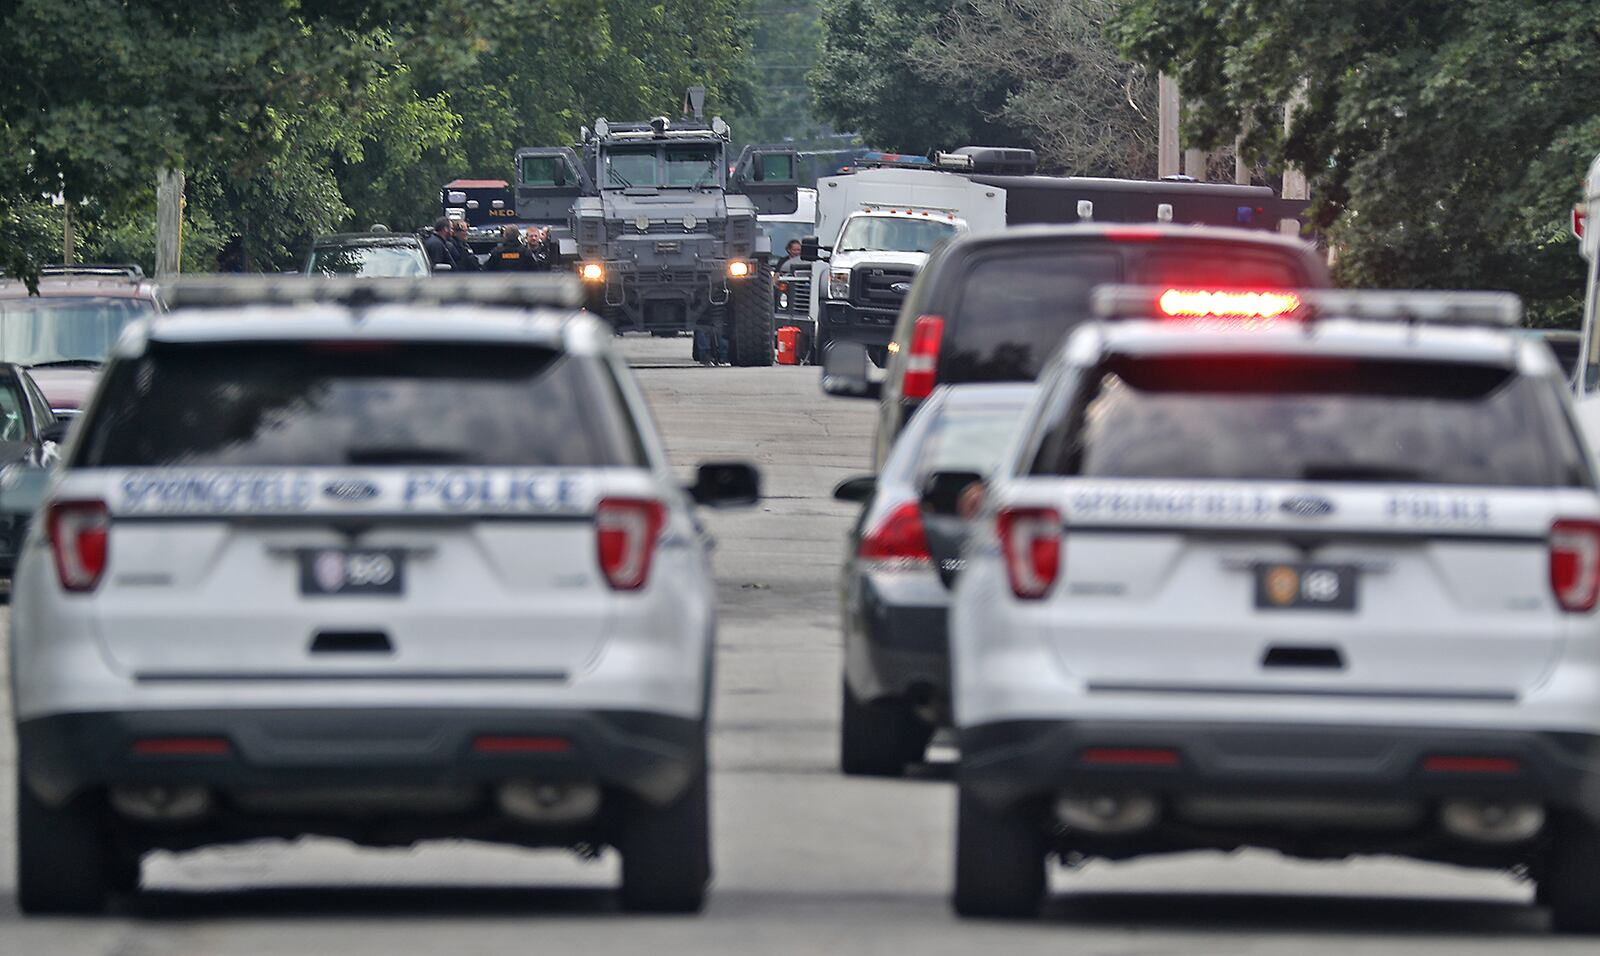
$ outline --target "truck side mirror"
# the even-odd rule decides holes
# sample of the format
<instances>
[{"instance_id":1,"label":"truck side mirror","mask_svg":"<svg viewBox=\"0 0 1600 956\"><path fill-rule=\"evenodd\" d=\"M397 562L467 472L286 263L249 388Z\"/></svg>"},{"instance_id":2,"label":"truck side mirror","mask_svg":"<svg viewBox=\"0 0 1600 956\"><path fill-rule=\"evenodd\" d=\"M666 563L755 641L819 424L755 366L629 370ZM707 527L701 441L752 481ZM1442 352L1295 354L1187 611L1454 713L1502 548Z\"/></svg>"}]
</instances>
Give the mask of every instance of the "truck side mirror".
<instances>
[{"instance_id":1,"label":"truck side mirror","mask_svg":"<svg viewBox=\"0 0 1600 956\"><path fill-rule=\"evenodd\" d=\"M815 262L823 259L819 245L819 239L815 236L808 236L801 239L801 245L800 260L806 262Z\"/></svg>"}]
</instances>

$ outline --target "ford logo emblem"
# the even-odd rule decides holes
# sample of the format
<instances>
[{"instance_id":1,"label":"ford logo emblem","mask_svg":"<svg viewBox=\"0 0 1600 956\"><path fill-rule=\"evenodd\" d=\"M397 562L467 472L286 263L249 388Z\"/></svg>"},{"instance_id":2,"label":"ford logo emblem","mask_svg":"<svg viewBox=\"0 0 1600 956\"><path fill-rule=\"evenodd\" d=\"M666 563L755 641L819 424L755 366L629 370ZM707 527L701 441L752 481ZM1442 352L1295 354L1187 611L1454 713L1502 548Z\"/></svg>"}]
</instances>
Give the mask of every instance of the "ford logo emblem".
<instances>
[{"instance_id":1,"label":"ford logo emblem","mask_svg":"<svg viewBox=\"0 0 1600 956\"><path fill-rule=\"evenodd\" d=\"M1304 518L1316 518L1325 517L1333 513L1335 509L1333 502L1324 497L1312 495L1298 495L1286 498L1281 503L1280 507L1282 511L1292 516Z\"/></svg>"},{"instance_id":2,"label":"ford logo emblem","mask_svg":"<svg viewBox=\"0 0 1600 956\"><path fill-rule=\"evenodd\" d=\"M324 485L323 492L327 497L344 502L359 502L371 500L379 495L380 491L376 485L369 481L358 479L333 480Z\"/></svg>"},{"instance_id":3,"label":"ford logo emblem","mask_svg":"<svg viewBox=\"0 0 1600 956\"><path fill-rule=\"evenodd\" d=\"M904 282L897 282L890 285L890 290L896 293L903 295L908 294L911 288L910 283Z\"/></svg>"}]
</instances>

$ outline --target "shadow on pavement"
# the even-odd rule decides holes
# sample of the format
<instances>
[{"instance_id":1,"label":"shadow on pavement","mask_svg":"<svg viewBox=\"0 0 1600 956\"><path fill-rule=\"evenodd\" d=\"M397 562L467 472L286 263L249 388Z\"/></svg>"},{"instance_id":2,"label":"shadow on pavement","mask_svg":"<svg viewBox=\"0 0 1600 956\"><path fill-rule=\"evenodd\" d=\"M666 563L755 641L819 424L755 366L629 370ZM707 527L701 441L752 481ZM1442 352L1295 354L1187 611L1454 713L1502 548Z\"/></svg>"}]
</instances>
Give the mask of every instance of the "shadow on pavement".
<instances>
[{"instance_id":1,"label":"shadow on pavement","mask_svg":"<svg viewBox=\"0 0 1600 956\"><path fill-rule=\"evenodd\" d=\"M1497 900L1343 896L1301 896L1258 894L1087 893L1066 893L1052 897L1046 904L1043 918L1051 923L1091 926L1124 926L1163 931L1230 932L1301 934L1305 932L1365 935L1548 935L1549 929L1545 910L1531 905Z\"/></svg>"},{"instance_id":2,"label":"shadow on pavement","mask_svg":"<svg viewBox=\"0 0 1600 956\"><path fill-rule=\"evenodd\" d=\"M148 890L119 902L114 914L155 921L248 917L340 919L366 917L419 920L466 916L528 916L533 915L593 917L597 915L621 915L612 890L601 888L426 886L400 886L292 886L197 892Z\"/></svg>"}]
</instances>

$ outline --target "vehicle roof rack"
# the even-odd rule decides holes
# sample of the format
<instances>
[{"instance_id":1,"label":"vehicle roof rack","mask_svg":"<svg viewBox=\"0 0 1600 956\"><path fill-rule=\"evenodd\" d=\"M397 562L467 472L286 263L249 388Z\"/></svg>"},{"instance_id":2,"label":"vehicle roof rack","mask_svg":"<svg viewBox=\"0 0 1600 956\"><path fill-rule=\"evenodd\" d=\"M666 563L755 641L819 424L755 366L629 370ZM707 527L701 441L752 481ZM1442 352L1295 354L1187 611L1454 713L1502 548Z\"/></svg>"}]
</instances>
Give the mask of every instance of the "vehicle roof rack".
<instances>
[{"instance_id":1,"label":"vehicle roof rack","mask_svg":"<svg viewBox=\"0 0 1600 956\"><path fill-rule=\"evenodd\" d=\"M1194 286L1181 287L1109 285L1097 287L1091 296L1095 316L1105 320L1167 318L1312 321L1335 318L1405 323L1508 328L1519 326L1523 314L1520 297L1507 292L1449 291L1205 289Z\"/></svg>"},{"instance_id":2,"label":"vehicle roof rack","mask_svg":"<svg viewBox=\"0 0 1600 956\"><path fill-rule=\"evenodd\" d=\"M289 306L316 305L340 305L358 307L388 304L465 305L527 309L543 307L577 309L585 302L582 287L576 275L558 275L384 278L295 276L210 276L181 279L165 287L163 297L171 309L232 307L256 305Z\"/></svg>"},{"instance_id":3,"label":"vehicle roof rack","mask_svg":"<svg viewBox=\"0 0 1600 956\"><path fill-rule=\"evenodd\" d=\"M39 272L40 276L67 276L125 278L135 282L142 281L146 276L138 264L48 264L40 267Z\"/></svg>"}]
</instances>

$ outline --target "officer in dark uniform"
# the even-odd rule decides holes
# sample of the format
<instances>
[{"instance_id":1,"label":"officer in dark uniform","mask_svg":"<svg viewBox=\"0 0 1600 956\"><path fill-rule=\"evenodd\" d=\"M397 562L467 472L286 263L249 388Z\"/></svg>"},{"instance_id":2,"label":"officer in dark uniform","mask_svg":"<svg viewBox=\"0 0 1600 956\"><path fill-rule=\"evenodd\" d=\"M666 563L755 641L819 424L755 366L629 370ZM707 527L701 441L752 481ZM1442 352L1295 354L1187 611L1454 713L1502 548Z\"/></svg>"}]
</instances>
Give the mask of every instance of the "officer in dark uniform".
<instances>
[{"instance_id":1,"label":"officer in dark uniform","mask_svg":"<svg viewBox=\"0 0 1600 956\"><path fill-rule=\"evenodd\" d=\"M433 231L424 238L423 245L432 266L449 265L453 270L456 265L449 241L451 222L447 217L440 217L435 221Z\"/></svg>"},{"instance_id":2,"label":"officer in dark uniform","mask_svg":"<svg viewBox=\"0 0 1600 956\"><path fill-rule=\"evenodd\" d=\"M529 251L517 226L509 224L503 227L501 241L493 247L484 265L484 270L493 272L516 271L527 271L530 267Z\"/></svg>"},{"instance_id":3,"label":"officer in dark uniform","mask_svg":"<svg viewBox=\"0 0 1600 956\"><path fill-rule=\"evenodd\" d=\"M448 240L456 271L479 271L483 268L468 244L468 226L464 220L454 220L452 224L453 229Z\"/></svg>"}]
</instances>

